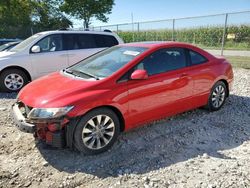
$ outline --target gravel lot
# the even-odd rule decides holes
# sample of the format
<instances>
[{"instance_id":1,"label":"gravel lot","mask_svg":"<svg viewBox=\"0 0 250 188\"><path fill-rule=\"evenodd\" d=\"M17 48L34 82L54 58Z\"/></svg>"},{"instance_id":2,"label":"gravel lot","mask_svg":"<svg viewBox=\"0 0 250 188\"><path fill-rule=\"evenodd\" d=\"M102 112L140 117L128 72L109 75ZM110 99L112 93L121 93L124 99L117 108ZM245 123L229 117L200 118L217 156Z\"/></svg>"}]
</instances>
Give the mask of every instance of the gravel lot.
<instances>
[{"instance_id":1,"label":"gravel lot","mask_svg":"<svg viewBox=\"0 0 250 188\"><path fill-rule=\"evenodd\" d=\"M40 143L35 143L32 135L21 132L15 128L9 116L9 109L16 95L0 93L0 187L79 187L202 187L208 187L212 188L219 187L250 187L250 70L242 69L234 69L235 76L234 89L225 105L220 111L211 113L201 109L188 112L166 119L121 135L118 141L110 151L96 156L87 156L67 149L61 150L49 148Z\"/></svg>"}]
</instances>

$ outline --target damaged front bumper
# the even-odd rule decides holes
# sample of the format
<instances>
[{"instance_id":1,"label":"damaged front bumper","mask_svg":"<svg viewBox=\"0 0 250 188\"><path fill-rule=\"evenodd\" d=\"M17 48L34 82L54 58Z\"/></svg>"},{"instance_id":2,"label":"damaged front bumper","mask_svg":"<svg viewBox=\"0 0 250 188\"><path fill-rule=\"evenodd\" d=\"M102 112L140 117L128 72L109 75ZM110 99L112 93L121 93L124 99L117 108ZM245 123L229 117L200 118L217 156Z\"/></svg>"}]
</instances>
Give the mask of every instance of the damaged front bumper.
<instances>
[{"instance_id":1,"label":"damaged front bumper","mask_svg":"<svg viewBox=\"0 0 250 188\"><path fill-rule=\"evenodd\" d=\"M12 107L11 113L12 111L12 116L16 126L17 126L19 130L24 131L22 132L32 133L36 132L36 126L33 124L31 124L26 122L26 118L24 117L22 113L19 109L18 103L15 103Z\"/></svg>"},{"instance_id":2,"label":"damaged front bumper","mask_svg":"<svg viewBox=\"0 0 250 188\"><path fill-rule=\"evenodd\" d=\"M11 114L17 128L23 132L29 133L33 133L34 136L39 139L44 141L51 146L60 148L65 147L66 143L65 134L65 130L64 126L69 121L65 121L65 119L57 119L53 120L49 119L47 120L45 119L41 121L37 120L35 121L31 121L25 117L25 113L20 109L25 107L20 107L20 103L16 102L18 103L13 104L12 107Z\"/></svg>"}]
</instances>

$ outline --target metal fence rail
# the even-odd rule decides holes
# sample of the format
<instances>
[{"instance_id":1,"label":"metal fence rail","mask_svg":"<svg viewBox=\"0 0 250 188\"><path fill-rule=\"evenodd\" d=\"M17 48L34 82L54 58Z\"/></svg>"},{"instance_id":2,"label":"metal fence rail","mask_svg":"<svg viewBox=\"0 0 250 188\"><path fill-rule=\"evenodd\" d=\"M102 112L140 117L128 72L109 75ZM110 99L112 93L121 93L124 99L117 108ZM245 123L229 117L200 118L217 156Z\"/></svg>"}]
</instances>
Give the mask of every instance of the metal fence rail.
<instances>
[{"instance_id":1,"label":"metal fence rail","mask_svg":"<svg viewBox=\"0 0 250 188\"><path fill-rule=\"evenodd\" d=\"M100 26L90 28L91 30L102 31L106 29L116 32L123 38L125 42L129 42L154 40L158 40L162 41L169 40L176 41L187 42L195 44L204 48L213 49L218 49L221 51L221 55L223 55L223 50L225 49L250 50L250 10L246 11L234 12L219 14L209 15L190 17L179 18L160 20L140 22L119 24L112 25Z\"/></svg>"}]
</instances>

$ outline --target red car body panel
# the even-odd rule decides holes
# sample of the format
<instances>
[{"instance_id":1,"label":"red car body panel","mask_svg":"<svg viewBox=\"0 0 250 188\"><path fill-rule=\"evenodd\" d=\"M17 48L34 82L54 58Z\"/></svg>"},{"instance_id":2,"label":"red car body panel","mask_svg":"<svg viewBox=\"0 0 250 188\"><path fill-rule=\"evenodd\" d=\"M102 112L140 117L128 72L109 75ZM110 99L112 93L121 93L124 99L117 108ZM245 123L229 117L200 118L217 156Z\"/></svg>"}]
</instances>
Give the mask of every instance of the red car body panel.
<instances>
[{"instance_id":1,"label":"red car body panel","mask_svg":"<svg viewBox=\"0 0 250 188\"><path fill-rule=\"evenodd\" d=\"M175 42L167 42L154 44L146 43L125 44L121 45L145 47L150 48L144 52L112 75L102 80L89 81L78 79L63 75L60 72L54 73L34 81L21 90L18 96L19 100L31 107L40 108L75 106L67 115L70 118L80 116L97 107L108 106L115 108L120 111L124 120L125 130L127 130L154 120L179 113L205 105L207 103L210 91L213 85L219 80L223 80L227 82L230 90L232 84L233 76L231 65L224 59L215 57L203 50L188 44ZM155 75L143 80L131 80L124 82L117 82L121 76L151 53L160 48L178 47L191 49L201 54L207 58L208 62L199 65L189 66L181 69Z\"/></svg>"}]
</instances>

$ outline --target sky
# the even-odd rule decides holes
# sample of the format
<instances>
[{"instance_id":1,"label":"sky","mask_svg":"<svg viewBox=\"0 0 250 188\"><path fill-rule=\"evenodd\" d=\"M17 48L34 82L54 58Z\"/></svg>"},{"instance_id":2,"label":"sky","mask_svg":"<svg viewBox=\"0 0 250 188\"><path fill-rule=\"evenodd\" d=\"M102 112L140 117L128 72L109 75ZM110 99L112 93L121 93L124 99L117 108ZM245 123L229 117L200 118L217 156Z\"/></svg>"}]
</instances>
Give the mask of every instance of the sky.
<instances>
[{"instance_id":1,"label":"sky","mask_svg":"<svg viewBox=\"0 0 250 188\"><path fill-rule=\"evenodd\" d=\"M177 18L195 16L214 14L230 12L250 10L250 0L115 0L115 5L113 6L112 13L108 16L110 20L106 23L104 23L94 19L92 19L92 26L97 26L110 25L124 23L131 23L131 13L133 13L133 18L134 22L147 21L156 20ZM82 26L82 22L78 20L74 20L74 27L78 28Z\"/></svg>"}]
</instances>

